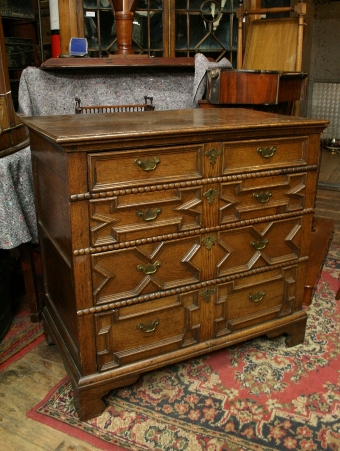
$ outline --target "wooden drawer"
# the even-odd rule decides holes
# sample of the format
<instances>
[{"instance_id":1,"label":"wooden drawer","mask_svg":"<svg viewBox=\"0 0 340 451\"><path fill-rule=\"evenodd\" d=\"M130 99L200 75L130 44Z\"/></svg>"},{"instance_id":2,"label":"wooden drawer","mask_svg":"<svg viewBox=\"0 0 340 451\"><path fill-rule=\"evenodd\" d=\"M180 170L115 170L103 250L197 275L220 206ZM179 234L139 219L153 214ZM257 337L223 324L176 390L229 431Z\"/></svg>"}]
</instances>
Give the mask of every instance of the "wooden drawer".
<instances>
[{"instance_id":1,"label":"wooden drawer","mask_svg":"<svg viewBox=\"0 0 340 451\"><path fill-rule=\"evenodd\" d=\"M301 278L301 272L305 271L305 265L300 264L274 270L244 278L238 278L230 282L218 285L217 291L218 307L216 311L215 332L216 337L231 333L236 330L252 326L279 317L291 314L294 310L296 303L301 301L301 299L295 299L302 294L298 291L298 282Z\"/></svg>"},{"instance_id":2,"label":"wooden drawer","mask_svg":"<svg viewBox=\"0 0 340 451\"><path fill-rule=\"evenodd\" d=\"M200 325L196 294L186 295L170 296L141 304L124 307L116 310L95 315L96 342L98 369L101 371L144 359L191 345L198 342Z\"/></svg>"},{"instance_id":3,"label":"wooden drawer","mask_svg":"<svg viewBox=\"0 0 340 451\"><path fill-rule=\"evenodd\" d=\"M288 213L297 211L301 211L305 208L314 208L306 200L306 181L307 173L302 173L292 174L270 177L259 177L225 183L220 184L219 205L219 223L221 224L273 215Z\"/></svg>"},{"instance_id":4,"label":"wooden drawer","mask_svg":"<svg viewBox=\"0 0 340 451\"><path fill-rule=\"evenodd\" d=\"M253 224L245 227L222 231L218 235L218 245L216 248L216 257L217 261L215 277L224 276L276 264L281 264L298 258L304 255L301 250L302 232L304 217L299 217L280 220Z\"/></svg>"},{"instance_id":5,"label":"wooden drawer","mask_svg":"<svg viewBox=\"0 0 340 451\"><path fill-rule=\"evenodd\" d=\"M125 187L130 187L176 181L185 181L198 178L202 178L202 159L203 145L187 145L189 146L171 147L167 147L138 151L112 152L89 154L88 158L89 176L89 191L97 191L115 189Z\"/></svg>"},{"instance_id":6,"label":"wooden drawer","mask_svg":"<svg viewBox=\"0 0 340 451\"><path fill-rule=\"evenodd\" d=\"M228 174L242 172L251 172L273 168L303 166L307 164L308 137L293 137L291 138L278 138L254 140L248 141L229 143L224 143L222 149L222 174Z\"/></svg>"},{"instance_id":7,"label":"wooden drawer","mask_svg":"<svg viewBox=\"0 0 340 451\"><path fill-rule=\"evenodd\" d=\"M202 276L200 248L201 236L196 236L177 240L157 242L116 251L91 255L91 260L93 276L93 291L95 304L109 303L119 300L151 293L162 290L171 290L171 288L199 282Z\"/></svg>"},{"instance_id":8,"label":"wooden drawer","mask_svg":"<svg viewBox=\"0 0 340 451\"><path fill-rule=\"evenodd\" d=\"M91 245L98 246L140 239L152 236L164 235L203 228L202 217L202 187L189 187L159 191L152 191L108 198L90 200L90 223Z\"/></svg>"}]
</instances>

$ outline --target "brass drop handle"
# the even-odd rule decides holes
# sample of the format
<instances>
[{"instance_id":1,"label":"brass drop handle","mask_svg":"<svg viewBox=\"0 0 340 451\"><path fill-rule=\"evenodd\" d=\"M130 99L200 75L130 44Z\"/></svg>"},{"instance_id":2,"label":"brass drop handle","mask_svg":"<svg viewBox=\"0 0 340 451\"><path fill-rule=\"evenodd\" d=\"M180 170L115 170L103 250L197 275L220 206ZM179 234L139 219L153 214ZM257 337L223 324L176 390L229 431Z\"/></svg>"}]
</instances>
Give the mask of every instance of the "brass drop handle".
<instances>
[{"instance_id":1,"label":"brass drop handle","mask_svg":"<svg viewBox=\"0 0 340 451\"><path fill-rule=\"evenodd\" d=\"M144 266L141 264L137 266L137 270L143 272L145 275L154 274L158 269L161 265L162 264L158 261L157 261L153 264L150 263L145 266Z\"/></svg>"},{"instance_id":2,"label":"brass drop handle","mask_svg":"<svg viewBox=\"0 0 340 451\"><path fill-rule=\"evenodd\" d=\"M258 302L262 301L266 293L265 291L261 291L254 294L254 295L250 293L247 297L255 303L259 303Z\"/></svg>"},{"instance_id":3,"label":"brass drop handle","mask_svg":"<svg viewBox=\"0 0 340 451\"><path fill-rule=\"evenodd\" d=\"M141 211L137 211L136 214L139 217L146 221L152 221L156 219L158 215L162 212L162 210L161 208L157 208L153 210L149 208L145 212Z\"/></svg>"},{"instance_id":4,"label":"brass drop handle","mask_svg":"<svg viewBox=\"0 0 340 451\"><path fill-rule=\"evenodd\" d=\"M265 248L269 241L267 240L269 239L264 239L266 240L258 241L252 241L250 244L257 250L261 250Z\"/></svg>"},{"instance_id":5,"label":"brass drop handle","mask_svg":"<svg viewBox=\"0 0 340 451\"><path fill-rule=\"evenodd\" d=\"M147 158L143 161L139 158L138 157L135 161L135 164L140 167L145 171L147 172L155 169L157 166L161 161L159 157L154 157L156 158Z\"/></svg>"},{"instance_id":6,"label":"brass drop handle","mask_svg":"<svg viewBox=\"0 0 340 451\"><path fill-rule=\"evenodd\" d=\"M150 321L144 324L143 323L139 323L137 326L137 329L141 330L144 332L149 333L155 331L157 327L159 324L159 320L157 319L153 320L155 321Z\"/></svg>"},{"instance_id":7,"label":"brass drop handle","mask_svg":"<svg viewBox=\"0 0 340 451\"><path fill-rule=\"evenodd\" d=\"M269 158L273 156L276 150L276 146L272 146L270 147L258 148L257 151L261 156L265 158Z\"/></svg>"},{"instance_id":8,"label":"brass drop handle","mask_svg":"<svg viewBox=\"0 0 340 451\"><path fill-rule=\"evenodd\" d=\"M262 192L260 193L253 193L253 197L256 198L259 203L263 204L268 202L272 196L272 192Z\"/></svg>"}]
</instances>

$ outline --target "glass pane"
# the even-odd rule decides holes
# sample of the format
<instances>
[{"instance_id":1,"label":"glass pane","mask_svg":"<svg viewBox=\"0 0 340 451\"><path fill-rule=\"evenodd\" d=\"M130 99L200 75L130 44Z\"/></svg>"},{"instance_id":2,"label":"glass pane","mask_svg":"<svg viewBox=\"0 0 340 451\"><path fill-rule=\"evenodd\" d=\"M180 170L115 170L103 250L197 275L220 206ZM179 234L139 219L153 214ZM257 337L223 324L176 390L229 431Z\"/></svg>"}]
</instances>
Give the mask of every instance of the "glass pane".
<instances>
[{"instance_id":1,"label":"glass pane","mask_svg":"<svg viewBox=\"0 0 340 451\"><path fill-rule=\"evenodd\" d=\"M161 13L151 13L150 18L150 46L152 49L155 48L162 48L163 46L163 14Z\"/></svg>"},{"instance_id":2,"label":"glass pane","mask_svg":"<svg viewBox=\"0 0 340 451\"><path fill-rule=\"evenodd\" d=\"M96 17L85 17L84 20L84 27L85 37L87 38L88 44L88 49L93 48L97 49L99 44L98 43L98 33Z\"/></svg>"},{"instance_id":3,"label":"glass pane","mask_svg":"<svg viewBox=\"0 0 340 451\"><path fill-rule=\"evenodd\" d=\"M134 16L133 29L133 37L132 35L133 42L137 44L137 47L143 48L147 47L147 18L146 14L141 14L137 12L136 12Z\"/></svg>"},{"instance_id":4,"label":"glass pane","mask_svg":"<svg viewBox=\"0 0 340 451\"><path fill-rule=\"evenodd\" d=\"M147 0L139 0L137 4L136 10L140 10L148 8L147 7Z\"/></svg>"},{"instance_id":5,"label":"glass pane","mask_svg":"<svg viewBox=\"0 0 340 451\"><path fill-rule=\"evenodd\" d=\"M83 0L83 7L86 8L97 8L97 0Z\"/></svg>"},{"instance_id":6,"label":"glass pane","mask_svg":"<svg viewBox=\"0 0 340 451\"><path fill-rule=\"evenodd\" d=\"M111 10L111 6L109 0L100 0L99 3L99 7L102 8L107 8Z\"/></svg>"},{"instance_id":7,"label":"glass pane","mask_svg":"<svg viewBox=\"0 0 340 451\"><path fill-rule=\"evenodd\" d=\"M100 14L100 49L103 50L107 49L110 47L115 36L115 34L114 36L115 30L113 26L114 22L114 18L113 14L111 10L109 11L102 10L99 14Z\"/></svg>"},{"instance_id":8,"label":"glass pane","mask_svg":"<svg viewBox=\"0 0 340 451\"><path fill-rule=\"evenodd\" d=\"M176 0L175 5L175 9L187 9L187 7L188 1L186 0Z\"/></svg>"},{"instance_id":9,"label":"glass pane","mask_svg":"<svg viewBox=\"0 0 340 451\"><path fill-rule=\"evenodd\" d=\"M182 49L187 48L187 28L186 15L184 14L178 14L177 13L175 22L176 30L176 38L175 43L176 49Z\"/></svg>"},{"instance_id":10,"label":"glass pane","mask_svg":"<svg viewBox=\"0 0 340 451\"><path fill-rule=\"evenodd\" d=\"M161 0L150 0L150 3L149 8L152 9L159 9L157 10L163 9L163 1Z\"/></svg>"},{"instance_id":11,"label":"glass pane","mask_svg":"<svg viewBox=\"0 0 340 451\"><path fill-rule=\"evenodd\" d=\"M189 2L189 6L190 10L194 10L199 11L201 7L201 5L205 2L201 0L190 0Z\"/></svg>"},{"instance_id":12,"label":"glass pane","mask_svg":"<svg viewBox=\"0 0 340 451\"><path fill-rule=\"evenodd\" d=\"M204 21L200 15L191 15L190 18L190 39L189 44L190 48L195 48L199 43L205 36L209 31L210 24L208 24Z\"/></svg>"},{"instance_id":13,"label":"glass pane","mask_svg":"<svg viewBox=\"0 0 340 451\"><path fill-rule=\"evenodd\" d=\"M217 21L213 22L212 26L214 34L221 43L225 48L229 48L231 45L230 38L231 32L231 28L230 15L228 14L223 14Z\"/></svg>"},{"instance_id":14,"label":"glass pane","mask_svg":"<svg viewBox=\"0 0 340 451\"><path fill-rule=\"evenodd\" d=\"M222 0L221 5L221 9L222 11L231 12L236 11L236 10L238 6L238 1L234 0L228 0L224 1Z\"/></svg>"},{"instance_id":15,"label":"glass pane","mask_svg":"<svg viewBox=\"0 0 340 451\"><path fill-rule=\"evenodd\" d=\"M261 3L261 7L263 8L282 7L290 7L290 0L262 0ZM289 12L287 13L283 13L271 14L267 16L271 18L289 17L290 13Z\"/></svg>"}]
</instances>

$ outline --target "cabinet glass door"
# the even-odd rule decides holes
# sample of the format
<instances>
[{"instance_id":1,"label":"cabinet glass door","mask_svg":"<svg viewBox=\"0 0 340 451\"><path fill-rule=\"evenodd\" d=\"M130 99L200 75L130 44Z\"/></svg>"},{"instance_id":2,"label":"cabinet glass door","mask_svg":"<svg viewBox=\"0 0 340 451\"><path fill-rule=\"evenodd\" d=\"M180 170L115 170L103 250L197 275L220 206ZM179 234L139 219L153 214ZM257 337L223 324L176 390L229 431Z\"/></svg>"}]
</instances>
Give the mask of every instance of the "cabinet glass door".
<instances>
[{"instance_id":1,"label":"cabinet glass door","mask_svg":"<svg viewBox=\"0 0 340 451\"><path fill-rule=\"evenodd\" d=\"M155 57L170 56L188 57L200 52L218 61L223 57L227 57L235 67L236 65L237 41L237 23L236 12L239 2L238 0L139 0L134 16L132 49L135 53L144 54ZM106 57L113 53L117 50L116 24L109 0L83 0L84 34L88 41L89 55L93 57ZM289 6L290 0L262 0L261 7Z\"/></svg>"},{"instance_id":2,"label":"cabinet glass door","mask_svg":"<svg viewBox=\"0 0 340 451\"><path fill-rule=\"evenodd\" d=\"M199 52L211 57L217 61L226 56L231 62L236 61L237 37L237 26L236 11L238 4L238 0L175 0L175 56L193 56Z\"/></svg>"},{"instance_id":3,"label":"cabinet glass door","mask_svg":"<svg viewBox=\"0 0 340 451\"><path fill-rule=\"evenodd\" d=\"M94 57L106 57L113 53L117 50L117 43L116 26L109 0L83 0L84 26L84 35L87 39L88 45L89 56ZM134 15L133 30L133 43L132 47L135 53L146 54L150 56L164 56L163 31L163 0L140 0L138 4Z\"/></svg>"}]
</instances>

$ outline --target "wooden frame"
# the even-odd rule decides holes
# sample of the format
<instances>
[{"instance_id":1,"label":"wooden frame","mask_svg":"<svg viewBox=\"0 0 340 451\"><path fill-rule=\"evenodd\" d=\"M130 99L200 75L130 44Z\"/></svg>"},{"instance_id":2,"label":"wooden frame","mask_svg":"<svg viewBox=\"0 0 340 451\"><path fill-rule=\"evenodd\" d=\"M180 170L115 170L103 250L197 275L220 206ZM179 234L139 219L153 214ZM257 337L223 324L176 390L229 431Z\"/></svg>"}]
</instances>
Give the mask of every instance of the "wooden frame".
<instances>
[{"instance_id":1,"label":"wooden frame","mask_svg":"<svg viewBox=\"0 0 340 451\"><path fill-rule=\"evenodd\" d=\"M246 58L251 51L248 47L252 45L247 38L245 58L243 58L243 36L244 32L243 27L245 17L249 16L265 14L271 14L287 12L294 12L297 14L296 23L296 33L291 31L290 34L291 38L296 42L296 50L295 65L287 70L300 72L302 68L302 53L304 26L305 26L306 4L304 0L300 0L294 7L255 8L247 10L244 6L242 1L237 10L238 28L238 39L237 62L237 69L242 69L255 70L260 68L255 67L251 67L251 63L245 65ZM277 39L268 39L264 40L258 36L255 37L261 40L262 45L270 46L274 43L277 44ZM262 19L259 21L254 21L251 25L263 23L264 27L268 24L268 19ZM283 70L277 67L270 69L264 66L260 70ZM268 51L261 46L261 57ZM292 28L292 22L285 21L287 22L281 22L281 27L284 23L289 24L290 28ZM248 38L252 38L252 33L249 29ZM285 46L287 42L287 36L286 35L284 41ZM286 19L278 19L276 22L284 21Z\"/></svg>"}]
</instances>

